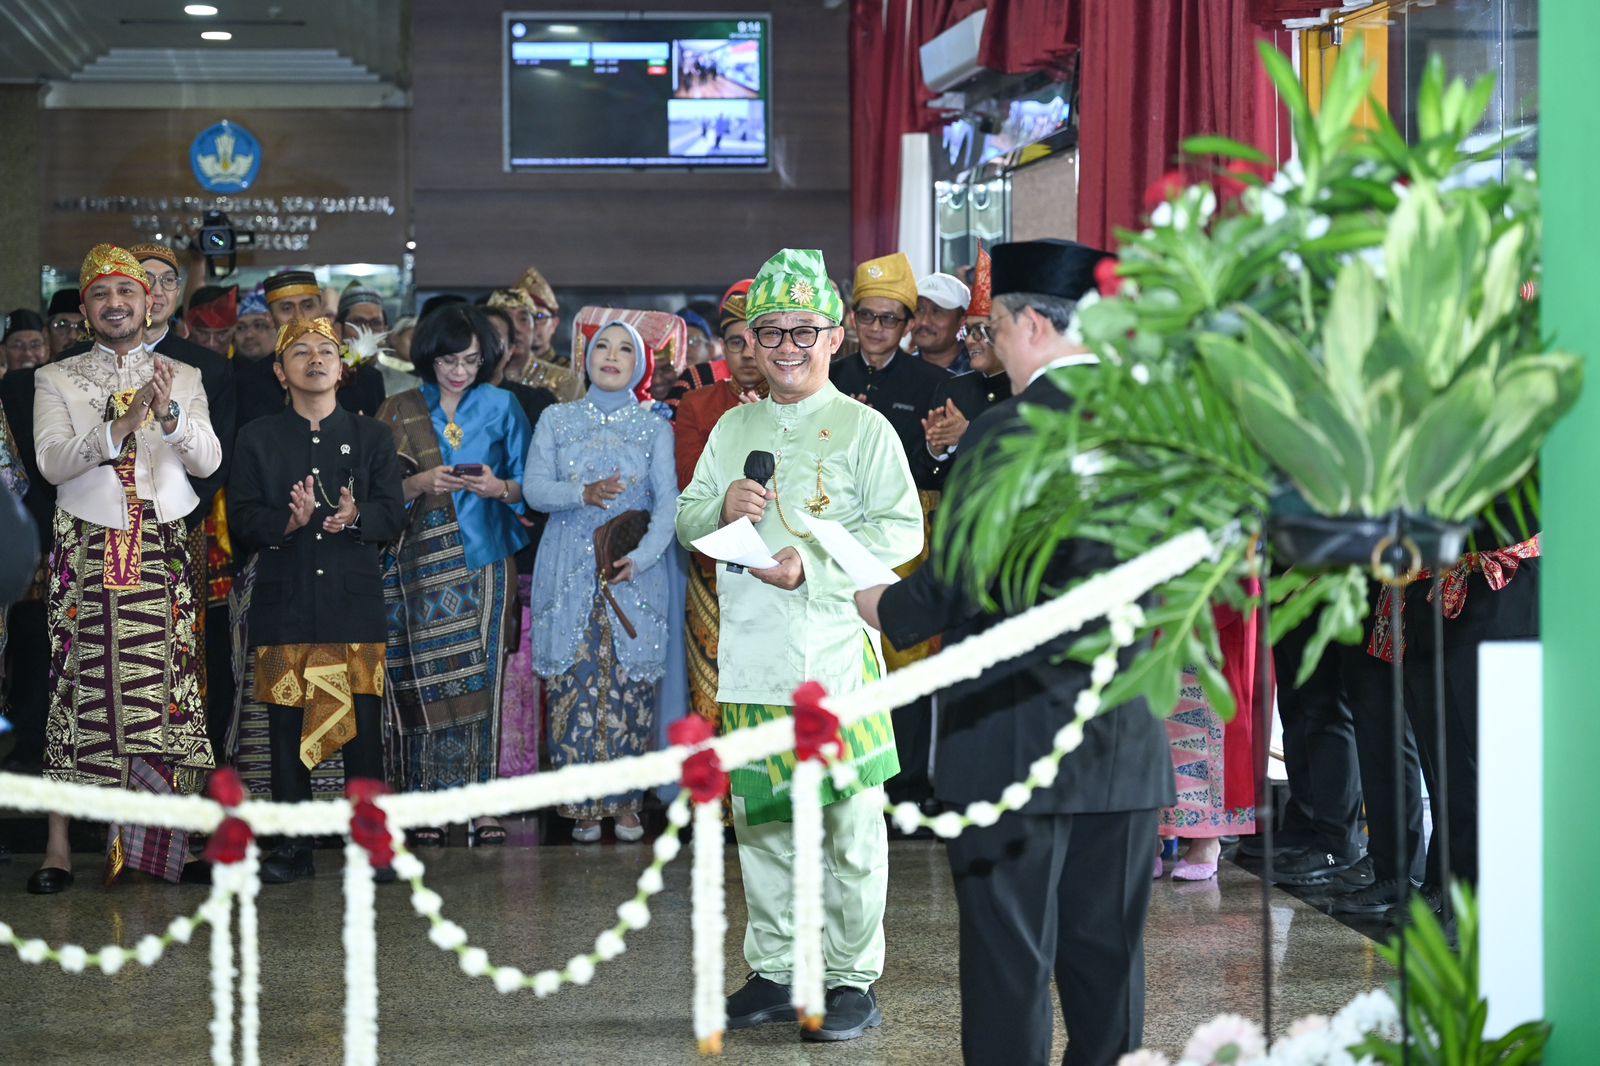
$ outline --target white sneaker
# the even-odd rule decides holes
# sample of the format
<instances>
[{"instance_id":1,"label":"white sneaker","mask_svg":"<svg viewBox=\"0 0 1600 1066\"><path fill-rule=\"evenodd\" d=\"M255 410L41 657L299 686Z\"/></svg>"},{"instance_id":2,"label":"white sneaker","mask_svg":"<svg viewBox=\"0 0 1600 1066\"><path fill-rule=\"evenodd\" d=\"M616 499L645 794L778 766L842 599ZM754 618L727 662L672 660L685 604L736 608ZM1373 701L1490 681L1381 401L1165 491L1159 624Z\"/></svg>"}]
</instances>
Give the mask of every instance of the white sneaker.
<instances>
[{"instance_id":1,"label":"white sneaker","mask_svg":"<svg viewBox=\"0 0 1600 1066\"><path fill-rule=\"evenodd\" d=\"M631 843L641 841L644 835L644 828L641 821L631 827L623 825L620 821L615 821L614 826L615 836L619 841Z\"/></svg>"}]
</instances>

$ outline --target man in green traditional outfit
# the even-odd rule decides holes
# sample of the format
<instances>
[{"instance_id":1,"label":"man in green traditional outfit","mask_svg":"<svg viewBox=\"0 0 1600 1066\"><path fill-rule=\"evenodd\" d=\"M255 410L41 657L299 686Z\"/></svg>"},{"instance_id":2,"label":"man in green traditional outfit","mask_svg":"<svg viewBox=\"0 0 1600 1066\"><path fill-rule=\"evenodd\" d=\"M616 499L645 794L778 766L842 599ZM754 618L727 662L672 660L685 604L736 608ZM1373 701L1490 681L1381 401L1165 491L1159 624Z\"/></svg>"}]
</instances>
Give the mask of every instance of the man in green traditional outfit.
<instances>
[{"instance_id":1,"label":"man in green traditional outfit","mask_svg":"<svg viewBox=\"0 0 1600 1066\"><path fill-rule=\"evenodd\" d=\"M717 584L721 618L718 701L723 705L722 729L729 731L788 716L795 687L814 679L835 695L857 689L881 672L880 638L854 612L852 582L805 530L807 515L840 521L875 557L891 567L917 556L923 544L922 514L903 449L888 419L838 391L829 381L830 360L842 342L843 302L830 284L820 251L784 249L766 263L749 289L745 338L770 386L769 398L730 410L717 422L678 505L677 533L685 546L722 525L749 517L778 564L770 569L731 573L720 563ZM843 730L844 755L858 771L858 782L844 790L824 781L826 1022L806 1039L851 1040L882 1021L871 985L882 975L888 856L882 784L900 770L890 718L879 713ZM791 753L732 770L733 813L749 919L743 949L754 974L728 1001L729 1030L791 1018L793 850L789 785L795 761ZM743 476L751 451L772 452L777 470L767 485Z\"/></svg>"}]
</instances>

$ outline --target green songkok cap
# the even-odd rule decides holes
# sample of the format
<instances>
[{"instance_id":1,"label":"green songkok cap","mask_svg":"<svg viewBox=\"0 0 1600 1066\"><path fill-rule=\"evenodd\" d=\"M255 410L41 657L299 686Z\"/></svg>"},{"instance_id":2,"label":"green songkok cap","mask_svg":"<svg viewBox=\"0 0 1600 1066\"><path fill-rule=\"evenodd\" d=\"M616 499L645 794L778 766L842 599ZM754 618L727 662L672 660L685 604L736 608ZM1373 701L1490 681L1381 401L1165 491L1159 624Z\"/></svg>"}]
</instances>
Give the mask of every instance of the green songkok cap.
<instances>
[{"instance_id":1,"label":"green songkok cap","mask_svg":"<svg viewBox=\"0 0 1600 1066\"><path fill-rule=\"evenodd\" d=\"M783 249L764 264L750 287L746 307L747 320L753 324L761 316L778 312L805 311L820 314L837 324L843 320L844 308L841 298L830 282L822 254L819 250Z\"/></svg>"}]
</instances>

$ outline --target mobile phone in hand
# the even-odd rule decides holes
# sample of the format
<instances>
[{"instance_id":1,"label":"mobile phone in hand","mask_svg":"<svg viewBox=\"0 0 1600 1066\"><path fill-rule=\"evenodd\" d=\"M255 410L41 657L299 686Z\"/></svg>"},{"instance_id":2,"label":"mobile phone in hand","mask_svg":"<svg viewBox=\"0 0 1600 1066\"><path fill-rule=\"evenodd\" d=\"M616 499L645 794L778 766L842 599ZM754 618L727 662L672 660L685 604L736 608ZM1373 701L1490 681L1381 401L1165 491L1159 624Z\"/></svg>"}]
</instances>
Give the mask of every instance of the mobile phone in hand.
<instances>
[{"instance_id":1,"label":"mobile phone in hand","mask_svg":"<svg viewBox=\"0 0 1600 1066\"><path fill-rule=\"evenodd\" d=\"M459 477L477 477L483 475L485 468L483 464L459 464L454 467L452 472Z\"/></svg>"}]
</instances>

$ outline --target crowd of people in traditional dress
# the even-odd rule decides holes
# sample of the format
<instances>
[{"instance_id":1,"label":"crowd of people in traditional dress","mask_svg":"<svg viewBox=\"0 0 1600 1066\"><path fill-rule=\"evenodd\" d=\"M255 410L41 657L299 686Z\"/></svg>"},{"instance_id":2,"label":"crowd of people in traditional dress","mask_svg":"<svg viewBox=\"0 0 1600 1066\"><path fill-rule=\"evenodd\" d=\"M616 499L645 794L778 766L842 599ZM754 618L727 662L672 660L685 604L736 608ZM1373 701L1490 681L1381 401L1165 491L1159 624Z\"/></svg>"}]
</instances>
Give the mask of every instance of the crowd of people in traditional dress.
<instances>
[{"instance_id":1,"label":"crowd of people in traditional dress","mask_svg":"<svg viewBox=\"0 0 1600 1066\"><path fill-rule=\"evenodd\" d=\"M98 245L84 258L78 287L6 317L0 481L37 528L38 572L5 621L9 771L159 794L195 794L215 768L233 765L254 794L286 802L341 795L349 778L381 779L398 792L434 791L655 751L676 719L695 713L725 732L785 717L802 681L844 693L990 625L928 536L953 467L1021 426L1018 403L1070 404L1046 373L1096 362L1070 335L1072 311L1108 255L1065 240L999 244L962 273L918 276L903 253L862 262L841 290L817 251L784 249L714 302L676 312L586 307L572 316L570 356L556 349L564 310L539 269L476 300L441 294L396 320L386 298L358 281L335 293L308 270L282 270L251 291L199 284L204 269L161 244ZM991 1061L1034 1061L1050 1041L1049 975L1068 981L1069 1061L1106 1062L1138 1044L1143 997L1142 930L1154 878L1215 879L1220 839L1255 832L1255 714L1223 723L1192 672L1165 724L1135 703L1093 720L1059 778L1018 813L949 844L960 914L964 1039ZM885 800L936 807L995 798L1049 748L1090 676L1058 642L959 688L850 725L841 738L855 781L825 784L828 1017L812 1039L847 1040L878 1024L888 860ZM728 1000L732 1029L792 1018L791 753L733 769L730 814L745 886L749 982ZM1332 879L1361 859L1350 794L1317 795L1332 770L1307 768L1306 725L1328 715L1300 696L1282 703L1306 839L1283 863L1307 881ZM104 881L134 870L176 883L209 879L194 842L176 830L113 824L106 837ZM624 791L559 808L572 842L641 841L654 796ZM805 516L836 518L904 581L861 591L807 531ZM691 543L740 518L753 522L777 565L742 572L692 551ZM47 848L27 890L58 894L75 882L68 819L50 815ZM1228 679L1248 707L1256 674L1248 620L1221 616ZM311 840L274 841L261 878L276 885L315 875ZM1111 564L1109 551L1074 542L1050 566L1053 587ZM508 826L484 817L464 827L469 845L505 845ZM412 828L412 847L446 846L460 826ZM1332 658L1325 691L1354 685ZM1189 841L1169 871L1161 839Z\"/></svg>"}]
</instances>

